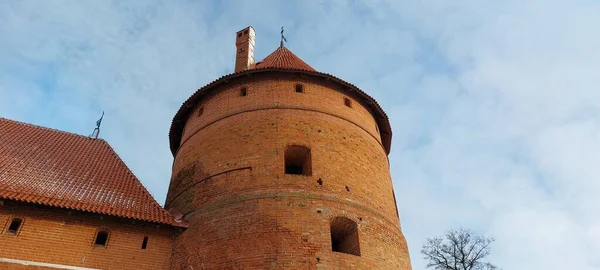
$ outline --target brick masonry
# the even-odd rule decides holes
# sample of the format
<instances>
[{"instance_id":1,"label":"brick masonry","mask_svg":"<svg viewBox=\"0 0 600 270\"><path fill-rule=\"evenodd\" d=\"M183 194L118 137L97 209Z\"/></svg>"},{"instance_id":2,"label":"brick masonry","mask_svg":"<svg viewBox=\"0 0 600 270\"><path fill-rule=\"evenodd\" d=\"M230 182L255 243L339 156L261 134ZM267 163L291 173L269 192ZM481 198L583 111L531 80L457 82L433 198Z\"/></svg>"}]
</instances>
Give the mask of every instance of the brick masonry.
<instances>
[{"instance_id":1,"label":"brick masonry","mask_svg":"<svg viewBox=\"0 0 600 270\"><path fill-rule=\"evenodd\" d=\"M166 207L179 209L191 226L176 237L173 244L172 269L219 269L223 268L244 269L254 268L263 269L283 268L298 269L411 269L406 242L401 230L394 199L388 160L372 113L349 92L326 80L299 75L264 72L232 81L202 100L188 118L179 148L176 154ZM329 222L336 216L345 216L357 223L361 256L332 252ZM288 145L301 145L311 149L312 172L310 176L284 174L284 151ZM297 83L304 85L302 94L295 91ZM351 108L345 105L344 98L351 99ZM246 88L246 97L240 94L241 88Z\"/></svg>"},{"instance_id":2,"label":"brick masonry","mask_svg":"<svg viewBox=\"0 0 600 270\"><path fill-rule=\"evenodd\" d=\"M88 213L4 200L0 206L0 258L81 267L107 269L168 269L174 229L166 225L159 225L119 218ZM94 246L96 231L102 228L108 229L110 233L106 248ZM17 236L5 233L13 217L21 217L24 221ZM42 267L28 266L18 264L0 263L0 269L55 269ZM144 236L148 236L147 250L140 249Z\"/></svg>"},{"instance_id":3,"label":"brick masonry","mask_svg":"<svg viewBox=\"0 0 600 270\"><path fill-rule=\"evenodd\" d=\"M5 200L0 203L0 258L77 267L110 269L411 269L406 242L401 230L394 199L388 160L375 120L370 112L353 93L330 81L289 73L263 72L233 80L203 99L189 117L173 165L173 173L165 208L176 208L190 224L186 230L133 220ZM331 251L330 221L337 217L346 217L357 224L360 256ZM289 145L299 145L310 148L312 175L289 175L284 173L284 151ZM93 246L96 233L101 228L111 231L106 248ZM13 216L23 218L24 222L17 236L5 233ZM53 269L48 267L0 262L0 269ZM145 235L149 237L147 250L140 249ZM296 84L302 84L303 93L296 92ZM345 98L350 99L351 107L345 105ZM241 95L241 88L246 88L246 96Z\"/></svg>"}]
</instances>

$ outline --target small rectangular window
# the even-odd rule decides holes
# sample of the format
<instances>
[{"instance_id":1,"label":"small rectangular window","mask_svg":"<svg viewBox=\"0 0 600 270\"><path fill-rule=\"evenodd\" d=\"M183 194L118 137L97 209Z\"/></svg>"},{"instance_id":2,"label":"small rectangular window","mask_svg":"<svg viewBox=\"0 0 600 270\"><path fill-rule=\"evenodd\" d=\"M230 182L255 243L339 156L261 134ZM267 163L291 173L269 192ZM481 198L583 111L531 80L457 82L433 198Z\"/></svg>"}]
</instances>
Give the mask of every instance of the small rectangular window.
<instances>
[{"instance_id":1,"label":"small rectangular window","mask_svg":"<svg viewBox=\"0 0 600 270\"><path fill-rule=\"evenodd\" d=\"M295 92L299 93L303 93L303 85L301 84L296 84L295 91Z\"/></svg>"},{"instance_id":2,"label":"small rectangular window","mask_svg":"<svg viewBox=\"0 0 600 270\"><path fill-rule=\"evenodd\" d=\"M240 96L245 97L243 96L247 96L247 90L244 86L244 88L241 88L240 92Z\"/></svg>"},{"instance_id":3,"label":"small rectangular window","mask_svg":"<svg viewBox=\"0 0 600 270\"><path fill-rule=\"evenodd\" d=\"M348 98L344 98L344 104L348 107L352 107L351 104L351 100Z\"/></svg>"},{"instance_id":4,"label":"small rectangular window","mask_svg":"<svg viewBox=\"0 0 600 270\"><path fill-rule=\"evenodd\" d=\"M96 235L96 238L94 242L94 245L100 247L105 247L107 243L109 235L109 232L105 230L99 230Z\"/></svg>"},{"instance_id":5,"label":"small rectangular window","mask_svg":"<svg viewBox=\"0 0 600 270\"><path fill-rule=\"evenodd\" d=\"M7 230L7 233L15 235L18 233L23 221L21 218L15 218L13 219L12 219L9 226Z\"/></svg>"},{"instance_id":6,"label":"small rectangular window","mask_svg":"<svg viewBox=\"0 0 600 270\"><path fill-rule=\"evenodd\" d=\"M238 38L242 36L242 32L239 32L237 35Z\"/></svg>"},{"instance_id":7,"label":"small rectangular window","mask_svg":"<svg viewBox=\"0 0 600 270\"><path fill-rule=\"evenodd\" d=\"M287 147L284 154L285 161L285 174L304 175L309 176L312 174L311 157L311 153L309 148L302 146L296 145L292 145Z\"/></svg>"},{"instance_id":8,"label":"small rectangular window","mask_svg":"<svg viewBox=\"0 0 600 270\"><path fill-rule=\"evenodd\" d=\"M244 32L245 36L246 35L248 34L248 30L246 29Z\"/></svg>"},{"instance_id":9,"label":"small rectangular window","mask_svg":"<svg viewBox=\"0 0 600 270\"><path fill-rule=\"evenodd\" d=\"M148 242L148 238L146 235L143 239L143 240L141 248L142 250L146 250Z\"/></svg>"},{"instance_id":10,"label":"small rectangular window","mask_svg":"<svg viewBox=\"0 0 600 270\"><path fill-rule=\"evenodd\" d=\"M197 115L198 117L202 115L204 110L204 108L202 107L200 107Z\"/></svg>"}]
</instances>

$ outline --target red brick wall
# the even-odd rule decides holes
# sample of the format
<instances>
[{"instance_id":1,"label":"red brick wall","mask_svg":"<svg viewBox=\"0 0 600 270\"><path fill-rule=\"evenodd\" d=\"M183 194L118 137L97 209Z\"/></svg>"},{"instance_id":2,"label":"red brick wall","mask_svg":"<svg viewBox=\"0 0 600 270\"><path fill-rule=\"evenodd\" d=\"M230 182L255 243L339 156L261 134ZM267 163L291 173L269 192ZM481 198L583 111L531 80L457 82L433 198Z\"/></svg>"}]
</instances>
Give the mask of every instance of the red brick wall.
<instances>
[{"instance_id":1,"label":"red brick wall","mask_svg":"<svg viewBox=\"0 0 600 270\"><path fill-rule=\"evenodd\" d=\"M292 75L271 73L267 75L258 75L231 82L228 87L204 99L189 118L174 162L172 180L167 200L167 207L175 207L183 213L190 224L189 228L175 239L173 249L172 268L180 269L188 265L210 269L223 267L252 268L286 267L300 269L320 267L328 268L395 269L410 269L407 247L401 231L395 207L388 161L372 114L348 93L325 81ZM361 257L331 252L329 221L336 216L347 216L358 224ZM287 145L302 145L311 149L312 176L284 175L284 152ZM295 83L304 84L304 93L295 93ZM344 106L344 96L352 100L352 108ZM241 87L247 87L247 96L240 96ZM198 116L200 106L204 109L202 115Z\"/></svg>"},{"instance_id":2,"label":"red brick wall","mask_svg":"<svg viewBox=\"0 0 600 270\"><path fill-rule=\"evenodd\" d=\"M174 230L163 225L157 228L156 224L141 223L123 219L86 213L59 209L5 200L0 208L0 258L4 258L81 267L108 269L168 269ZM101 228L107 228L111 233L106 247L93 247L96 231ZM24 221L18 235L14 236L6 233L10 220L14 217L22 217ZM0 269L39 269L15 264L0 264ZM145 235L149 237L147 249L141 250L142 242Z\"/></svg>"}]
</instances>

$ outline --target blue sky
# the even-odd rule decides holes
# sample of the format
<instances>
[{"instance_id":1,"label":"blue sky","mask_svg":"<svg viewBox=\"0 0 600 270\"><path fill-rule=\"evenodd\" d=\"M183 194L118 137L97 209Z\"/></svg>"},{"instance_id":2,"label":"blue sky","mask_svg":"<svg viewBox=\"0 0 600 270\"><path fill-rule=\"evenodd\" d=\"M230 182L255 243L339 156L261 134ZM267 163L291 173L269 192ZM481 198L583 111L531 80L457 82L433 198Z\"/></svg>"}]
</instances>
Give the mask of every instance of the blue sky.
<instances>
[{"instance_id":1,"label":"blue sky","mask_svg":"<svg viewBox=\"0 0 600 270\"><path fill-rule=\"evenodd\" d=\"M160 203L164 202L172 163L168 142L169 123L179 107L196 89L233 70L235 32L251 24L257 31L256 56L259 60L278 46L280 26L285 26L289 48L317 70L335 75L355 84L378 100L390 118L394 134L390 162L403 229L408 241L414 269L425 269L419 250L426 238L460 226L498 237L490 259L505 269L600 269L600 170L596 167L600 156L600 48L600 1L519 0L493 1L462 0L274 1L0 1L0 116L86 135L90 134L103 109L106 113L100 136L108 141Z\"/></svg>"}]
</instances>

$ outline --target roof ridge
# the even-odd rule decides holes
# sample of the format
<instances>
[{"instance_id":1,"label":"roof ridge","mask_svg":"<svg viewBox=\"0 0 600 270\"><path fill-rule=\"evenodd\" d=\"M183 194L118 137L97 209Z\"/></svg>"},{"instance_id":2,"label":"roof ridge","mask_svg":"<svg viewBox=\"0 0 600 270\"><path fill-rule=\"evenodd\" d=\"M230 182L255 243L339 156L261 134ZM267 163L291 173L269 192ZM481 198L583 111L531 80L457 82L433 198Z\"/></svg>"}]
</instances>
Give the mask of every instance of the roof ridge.
<instances>
[{"instance_id":1,"label":"roof ridge","mask_svg":"<svg viewBox=\"0 0 600 270\"><path fill-rule=\"evenodd\" d=\"M93 139L89 137L84 135L71 132L48 127L30 123L22 121L19 121L3 117L0 117L0 120L4 120L10 122L12 122L16 124L26 126L38 128L63 134L65 134L77 137L84 138L92 140L96 140L105 141L105 140L101 138Z\"/></svg>"}]
</instances>

